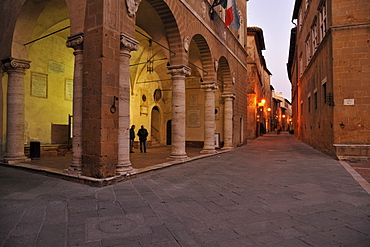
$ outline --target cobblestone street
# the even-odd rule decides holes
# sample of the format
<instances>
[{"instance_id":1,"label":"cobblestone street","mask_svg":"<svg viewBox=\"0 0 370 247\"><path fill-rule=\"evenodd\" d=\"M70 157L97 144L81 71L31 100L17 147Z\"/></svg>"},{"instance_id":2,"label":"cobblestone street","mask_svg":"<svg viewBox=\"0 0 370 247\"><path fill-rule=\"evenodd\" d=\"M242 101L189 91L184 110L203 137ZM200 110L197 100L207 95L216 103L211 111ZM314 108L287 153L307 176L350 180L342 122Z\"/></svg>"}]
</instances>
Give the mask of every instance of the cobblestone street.
<instances>
[{"instance_id":1,"label":"cobblestone street","mask_svg":"<svg viewBox=\"0 0 370 247\"><path fill-rule=\"evenodd\" d=\"M269 134L249 142L247 145L229 152L167 168L101 188L93 187L8 167L0 167L0 219L0 246L128 246L132 247L147 246L291 246L352 246L370 246L370 196L364 189L369 184L359 184L340 162L319 152L296 140L294 136L284 133L280 135Z\"/></svg>"}]
</instances>

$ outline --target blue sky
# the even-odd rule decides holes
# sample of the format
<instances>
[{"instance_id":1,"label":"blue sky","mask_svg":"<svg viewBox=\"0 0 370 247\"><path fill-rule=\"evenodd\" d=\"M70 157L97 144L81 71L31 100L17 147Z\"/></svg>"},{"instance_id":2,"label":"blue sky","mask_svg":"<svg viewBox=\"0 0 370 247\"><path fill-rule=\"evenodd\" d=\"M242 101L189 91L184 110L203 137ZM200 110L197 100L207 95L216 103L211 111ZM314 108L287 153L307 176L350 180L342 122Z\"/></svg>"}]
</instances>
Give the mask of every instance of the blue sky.
<instances>
[{"instance_id":1,"label":"blue sky","mask_svg":"<svg viewBox=\"0 0 370 247\"><path fill-rule=\"evenodd\" d=\"M263 52L267 65L267 67L272 74L271 83L275 89L275 93L282 92L284 97L290 101L291 99L291 85L287 73L286 64L288 60L288 54L290 38L290 34L291 28L295 26L291 21L295 0L249 0L247 10L248 11L247 16L248 20L247 25L250 27L259 27L263 29L264 38L266 50Z\"/></svg>"}]
</instances>

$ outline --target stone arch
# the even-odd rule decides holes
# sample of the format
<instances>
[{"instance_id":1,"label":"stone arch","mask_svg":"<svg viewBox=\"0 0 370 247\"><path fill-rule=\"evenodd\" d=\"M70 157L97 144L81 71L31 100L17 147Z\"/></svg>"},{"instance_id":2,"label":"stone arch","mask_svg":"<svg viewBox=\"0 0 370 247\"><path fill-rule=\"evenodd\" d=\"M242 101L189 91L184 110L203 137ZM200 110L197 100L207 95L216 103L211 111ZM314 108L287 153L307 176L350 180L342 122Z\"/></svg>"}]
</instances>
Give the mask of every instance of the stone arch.
<instances>
[{"instance_id":1,"label":"stone arch","mask_svg":"<svg viewBox=\"0 0 370 247\"><path fill-rule=\"evenodd\" d=\"M162 120L162 115L159 105L158 107L157 105L153 107L151 111L151 124L150 128L151 138L152 145L156 145L155 144L160 142L161 140L161 136L163 132L162 127L163 127Z\"/></svg>"},{"instance_id":2,"label":"stone arch","mask_svg":"<svg viewBox=\"0 0 370 247\"><path fill-rule=\"evenodd\" d=\"M211 52L208 44L206 40L202 35L198 34L195 34L191 40L195 43L198 48L200 55L202 67L201 69L203 73L203 81L210 81L215 80L214 65L213 67Z\"/></svg>"},{"instance_id":3,"label":"stone arch","mask_svg":"<svg viewBox=\"0 0 370 247\"><path fill-rule=\"evenodd\" d=\"M70 19L68 6L65 0L46 0L42 1L30 0L22 2L13 30L10 55L13 58L31 61L30 68L25 71L24 80L24 142L39 141L43 144L68 144L68 127L69 117L72 113L74 58L72 51L66 47L66 42L67 38L70 34ZM62 132L59 139L57 132Z\"/></svg>"},{"instance_id":4,"label":"stone arch","mask_svg":"<svg viewBox=\"0 0 370 247\"><path fill-rule=\"evenodd\" d=\"M219 88L224 92L233 92L233 86L235 78L234 79L231 71L230 66L227 59L223 56L218 59L217 72L217 81L221 83L220 87Z\"/></svg>"},{"instance_id":5,"label":"stone arch","mask_svg":"<svg viewBox=\"0 0 370 247\"><path fill-rule=\"evenodd\" d=\"M30 0L25 0L19 7L19 14L14 22L14 27L11 40L12 40L10 56L21 59L28 59L28 53L33 41L34 41L44 36L57 31L54 35L57 35L61 37L69 36L70 17L69 13L68 6L65 0L46 0L42 1ZM64 28L64 30L58 31Z\"/></svg>"},{"instance_id":6,"label":"stone arch","mask_svg":"<svg viewBox=\"0 0 370 247\"><path fill-rule=\"evenodd\" d=\"M217 61L215 65L217 72L217 82L219 85L219 87L215 94L216 102L216 107L219 111L218 116L216 116L220 121L216 122L216 128L218 133L220 133L220 139L224 149L231 149L233 136L232 132L234 124L232 119L233 105L233 99L235 98L235 94L233 85L233 81L234 81L228 60L222 55Z\"/></svg>"},{"instance_id":7,"label":"stone arch","mask_svg":"<svg viewBox=\"0 0 370 247\"><path fill-rule=\"evenodd\" d=\"M168 64L175 65L186 65L183 59L178 59L179 53L182 58L185 52L178 47L180 40L179 30L177 26L175 18L169 5L164 1L160 1L142 0L140 4L135 16L135 39L139 42L137 51L131 52L130 65L130 83L131 97L130 95L131 110L130 119L132 123L139 125L143 123L150 129L149 125L153 124L153 120L150 118L153 107L157 106L161 114L161 119L159 131L160 133L156 136L153 135L149 136L149 142L153 136L162 144L166 144L166 129L163 123L169 119L172 119L171 105L172 101L172 80L167 71ZM161 97L157 99L152 98L156 91L161 91ZM143 94L149 96L147 101L142 101L139 96ZM150 70L149 68L148 58L153 58ZM147 107L149 115L144 112ZM140 113L137 111L140 107Z\"/></svg>"},{"instance_id":8,"label":"stone arch","mask_svg":"<svg viewBox=\"0 0 370 247\"><path fill-rule=\"evenodd\" d=\"M182 41L180 33L178 23L178 19L174 16L181 16L180 9L175 6L179 4L175 1L153 0L143 0L140 5L147 3L151 5L151 7L155 10L163 24L164 29L168 43L168 48L174 53L169 54L169 60L171 65L186 64L187 58L182 45Z\"/></svg>"}]
</instances>

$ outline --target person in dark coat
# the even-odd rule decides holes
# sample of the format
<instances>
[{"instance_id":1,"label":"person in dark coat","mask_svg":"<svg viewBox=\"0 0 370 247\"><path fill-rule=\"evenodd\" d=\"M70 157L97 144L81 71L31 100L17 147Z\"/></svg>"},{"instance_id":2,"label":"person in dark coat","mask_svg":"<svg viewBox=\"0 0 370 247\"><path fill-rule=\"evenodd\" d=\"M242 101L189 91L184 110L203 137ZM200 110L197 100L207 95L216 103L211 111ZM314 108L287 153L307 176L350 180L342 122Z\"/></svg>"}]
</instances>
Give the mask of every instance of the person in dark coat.
<instances>
[{"instance_id":1,"label":"person in dark coat","mask_svg":"<svg viewBox=\"0 0 370 247\"><path fill-rule=\"evenodd\" d=\"M146 153L146 142L148 134L148 132L144 127L144 125L142 125L137 134L139 136L140 146L140 152L142 152Z\"/></svg>"},{"instance_id":2,"label":"person in dark coat","mask_svg":"<svg viewBox=\"0 0 370 247\"><path fill-rule=\"evenodd\" d=\"M135 125L132 125L130 129L130 153L134 153L133 148L134 150L134 144L135 134L135 130L134 132L135 128Z\"/></svg>"}]
</instances>

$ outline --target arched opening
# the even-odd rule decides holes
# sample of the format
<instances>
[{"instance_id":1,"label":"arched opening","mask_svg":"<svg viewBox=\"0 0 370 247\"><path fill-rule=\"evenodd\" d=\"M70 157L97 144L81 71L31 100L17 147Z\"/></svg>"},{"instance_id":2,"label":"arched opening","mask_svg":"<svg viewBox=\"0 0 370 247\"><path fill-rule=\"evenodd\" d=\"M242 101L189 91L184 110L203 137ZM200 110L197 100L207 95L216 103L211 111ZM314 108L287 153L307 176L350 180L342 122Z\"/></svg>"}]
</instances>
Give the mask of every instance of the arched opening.
<instances>
[{"instance_id":1,"label":"arched opening","mask_svg":"<svg viewBox=\"0 0 370 247\"><path fill-rule=\"evenodd\" d=\"M151 139L151 145L154 146L159 144L161 142L159 142L161 135L160 137L161 131L160 132L161 124L161 120L160 111L158 107L156 106L152 108L151 117Z\"/></svg>"},{"instance_id":2,"label":"arched opening","mask_svg":"<svg viewBox=\"0 0 370 247\"><path fill-rule=\"evenodd\" d=\"M170 26L174 25L176 21L170 21L174 18L169 8L164 2L158 3L149 0L145 0L140 2L138 10L136 14L135 39L140 42L138 50L131 52L130 67L130 118L131 124L149 126L148 131L150 131L148 141L157 144L164 144L168 143L166 136L166 126L162 124L172 118L172 77L167 72L167 66L171 61L169 60L179 53L170 49L172 36L168 38L168 32L172 32Z\"/></svg>"},{"instance_id":3,"label":"arched opening","mask_svg":"<svg viewBox=\"0 0 370 247\"><path fill-rule=\"evenodd\" d=\"M224 122L225 114L225 100L223 96L224 93L234 93L233 83L233 79L231 75L229 63L225 57L220 57L218 62L217 73L217 82L219 86L218 91L217 89L215 95L216 105L216 109L220 110L216 118L217 118L216 123L216 133L220 133L221 144L223 145L225 137L225 132L224 134L225 126L225 120ZM231 109L233 111L233 105Z\"/></svg>"},{"instance_id":4,"label":"arched opening","mask_svg":"<svg viewBox=\"0 0 370 247\"><path fill-rule=\"evenodd\" d=\"M214 145L213 145L215 121L214 96L214 91L217 87L216 78L212 61L210 49L206 40L201 34L195 34L192 39L189 46L189 60L188 65L191 69L191 74L186 81L186 109L187 111L186 136L187 143L193 146L206 148L208 153L214 151Z\"/></svg>"},{"instance_id":5,"label":"arched opening","mask_svg":"<svg viewBox=\"0 0 370 247\"><path fill-rule=\"evenodd\" d=\"M70 143L69 124L72 113L73 87L74 61L73 51L65 46L67 38L70 34L69 28L70 22L68 9L65 0L57 0L43 1L27 0L24 4L17 20L13 36L11 56L17 58L23 59L31 61L31 67L25 71L24 82L24 142L26 145L33 141L37 141L48 148L42 148L42 156L51 156L58 155L57 150L61 144L65 145Z\"/></svg>"}]
</instances>

